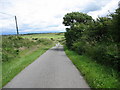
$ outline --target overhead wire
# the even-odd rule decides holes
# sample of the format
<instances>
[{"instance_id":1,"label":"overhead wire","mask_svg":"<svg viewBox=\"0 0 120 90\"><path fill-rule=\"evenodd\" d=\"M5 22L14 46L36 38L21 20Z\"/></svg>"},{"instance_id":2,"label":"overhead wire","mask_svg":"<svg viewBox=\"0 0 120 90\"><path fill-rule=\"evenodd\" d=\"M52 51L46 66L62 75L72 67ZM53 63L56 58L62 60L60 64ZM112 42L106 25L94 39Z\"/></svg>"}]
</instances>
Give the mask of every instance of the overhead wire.
<instances>
[{"instance_id":1,"label":"overhead wire","mask_svg":"<svg viewBox=\"0 0 120 90\"><path fill-rule=\"evenodd\" d=\"M4 12L0 12L0 14L3 14L8 16L5 16L5 17L3 16L3 17L0 17L0 19L5 20L5 19L8 19L10 22L7 22L9 24L10 27L14 27L13 21L14 19L11 18L15 17L15 15L12 15L7 13L4 13ZM14 29L13 29L13 32L14 32ZM11 22L11 23L10 23Z\"/></svg>"},{"instance_id":2,"label":"overhead wire","mask_svg":"<svg viewBox=\"0 0 120 90\"><path fill-rule=\"evenodd\" d=\"M13 16L14 18L15 15L8 14L6 13L0 12L1 14L10 15L8 16Z\"/></svg>"},{"instance_id":3,"label":"overhead wire","mask_svg":"<svg viewBox=\"0 0 120 90\"><path fill-rule=\"evenodd\" d=\"M16 16L9 14L1 12L0 13L1 14L3 14L8 16L10 17L3 17L5 16L1 17L0 18L1 19L8 19Z\"/></svg>"}]
</instances>

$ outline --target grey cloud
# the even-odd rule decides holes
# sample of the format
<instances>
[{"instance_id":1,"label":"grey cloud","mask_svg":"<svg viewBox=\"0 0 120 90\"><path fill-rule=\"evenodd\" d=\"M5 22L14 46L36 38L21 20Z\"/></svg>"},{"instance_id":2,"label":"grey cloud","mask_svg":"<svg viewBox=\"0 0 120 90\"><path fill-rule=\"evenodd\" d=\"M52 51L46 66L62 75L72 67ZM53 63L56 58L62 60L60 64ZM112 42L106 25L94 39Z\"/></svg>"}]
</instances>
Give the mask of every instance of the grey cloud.
<instances>
[{"instance_id":1,"label":"grey cloud","mask_svg":"<svg viewBox=\"0 0 120 90\"><path fill-rule=\"evenodd\" d=\"M102 7L103 7L108 3L110 3L108 2L112 0L95 0L94 2L90 2L87 4L85 4L85 6L82 11L82 12L87 13L91 11L96 11L102 9Z\"/></svg>"},{"instance_id":2,"label":"grey cloud","mask_svg":"<svg viewBox=\"0 0 120 90\"><path fill-rule=\"evenodd\" d=\"M83 10L83 12L87 13L91 11L101 10L100 9L102 8L98 5L94 4L90 4L86 6Z\"/></svg>"}]
</instances>

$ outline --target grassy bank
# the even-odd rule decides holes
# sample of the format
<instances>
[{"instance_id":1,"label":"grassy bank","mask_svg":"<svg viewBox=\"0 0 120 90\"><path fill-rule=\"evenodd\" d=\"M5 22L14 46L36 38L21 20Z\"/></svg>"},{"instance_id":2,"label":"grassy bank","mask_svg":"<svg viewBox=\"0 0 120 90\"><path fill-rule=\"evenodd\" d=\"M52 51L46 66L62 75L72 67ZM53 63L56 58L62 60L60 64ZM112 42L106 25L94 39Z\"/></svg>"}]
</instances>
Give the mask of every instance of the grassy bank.
<instances>
[{"instance_id":1,"label":"grassy bank","mask_svg":"<svg viewBox=\"0 0 120 90\"><path fill-rule=\"evenodd\" d=\"M2 61L4 61L2 64L2 86L4 86L6 84L15 76L27 66L33 62L35 60L47 50L53 46L53 44L51 40L46 39L42 40L44 39L32 40L33 41L26 39L20 39L23 40L18 42L21 42L17 44L19 45L16 45L21 47L18 47L17 46L17 50L19 50L19 53L18 54L12 53L16 56L13 58L13 55L12 57L8 57L11 56L11 55L8 51L7 53L6 55L6 50L4 51L5 55L9 56L7 57L9 58ZM10 47L6 47L4 48L8 50L10 49L16 50L16 49L16 47L12 46ZM22 41L23 43L23 41L28 43L26 44L23 45ZM19 44L22 44L22 47L21 46L21 45ZM9 41L8 38L7 41ZM13 50L10 50L10 52L11 51Z\"/></svg>"},{"instance_id":2,"label":"grassy bank","mask_svg":"<svg viewBox=\"0 0 120 90\"><path fill-rule=\"evenodd\" d=\"M120 82L119 84L120 80L119 82L120 79L118 73L116 71L109 67L103 66L97 63L93 60L92 60L86 56L82 55L79 55L73 51L69 50L65 47L65 51L67 55L71 60L73 63L78 69L82 74L92 89L93 88L119 88L120 90Z\"/></svg>"}]
</instances>

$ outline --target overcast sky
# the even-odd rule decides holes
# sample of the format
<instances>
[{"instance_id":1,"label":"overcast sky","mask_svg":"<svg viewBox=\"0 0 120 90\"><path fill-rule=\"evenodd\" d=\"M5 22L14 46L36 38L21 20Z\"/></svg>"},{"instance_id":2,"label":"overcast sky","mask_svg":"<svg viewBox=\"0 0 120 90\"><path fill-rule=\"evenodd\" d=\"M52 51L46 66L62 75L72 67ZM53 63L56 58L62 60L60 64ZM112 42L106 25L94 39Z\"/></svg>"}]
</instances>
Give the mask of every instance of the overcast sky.
<instances>
[{"instance_id":1,"label":"overcast sky","mask_svg":"<svg viewBox=\"0 0 120 90\"><path fill-rule=\"evenodd\" d=\"M62 24L63 18L66 13L73 12L81 12L86 13L94 18L96 18L99 16L105 16L109 13L108 10L112 13L112 12L116 11L115 10L118 6L118 1L120 0L0 0L0 30L2 30L4 34L5 33L12 33L16 31L15 29L15 25L14 16L15 14L17 16L19 28L20 33L28 33L45 32L43 31L49 32L53 31L58 32L64 32L65 30L64 24L63 26Z\"/></svg>"}]
</instances>

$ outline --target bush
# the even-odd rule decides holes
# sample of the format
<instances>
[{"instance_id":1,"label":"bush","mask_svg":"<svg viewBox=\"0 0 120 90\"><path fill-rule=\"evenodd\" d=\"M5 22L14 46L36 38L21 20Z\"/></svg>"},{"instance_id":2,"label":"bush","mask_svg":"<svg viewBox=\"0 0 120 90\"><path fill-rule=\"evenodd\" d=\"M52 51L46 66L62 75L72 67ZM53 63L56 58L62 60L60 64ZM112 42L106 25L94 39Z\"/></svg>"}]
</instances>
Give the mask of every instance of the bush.
<instances>
[{"instance_id":1,"label":"bush","mask_svg":"<svg viewBox=\"0 0 120 90\"><path fill-rule=\"evenodd\" d=\"M87 55L92 58L96 61L98 62L105 63L106 62L106 58L107 50L105 46L101 44L100 46L100 44L96 44L95 46L88 45L86 48L85 52L86 54Z\"/></svg>"},{"instance_id":2,"label":"bush","mask_svg":"<svg viewBox=\"0 0 120 90\"><path fill-rule=\"evenodd\" d=\"M106 53L106 49L105 46L101 45L97 45L93 47L91 53L92 51L92 53L91 57L96 60L103 63L105 62Z\"/></svg>"},{"instance_id":3,"label":"bush","mask_svg":"<svg viewBox=\"0 0 120 90\"><path fill-rule=\"evenodd\" d=\"M55 40L53 38L49 38L53 41Z\"/></svg>"},{"instance_id":4,"label":"bush","mask_svg":"<svg viewBox=\"0 0 120 90\"><path fill-rule=\"evenodd\" d=\"M110 66L117 69L118 70L119 65L120 61L118 60L120 60L118 56L117 57L117 52L116 48L118 48L114 46L116 45L113 45L109 44L111 45L106 45L102 43L103 44L96 44L95 46L87 45L86 46L85 50L85 54L90 57L97 62L102 64Z\"/></svg>"},{"instance_id":5,"label":"bush","mask_svg":"<svg viewBox=\"0 0 120 90\"><path fill-rule=\"evenodd\" d=\"M120 8L116 9L115 13L110 15L106 17L99 17L95 20L90 17L89 15L77 12L74 12L66 14L63 18L63 24L66 26L70 26L66 28L65 37L66 42L66 46L70 49L74 50L79 54L85 54L87 55L96 61L105 65L107 65L112 66L112 67L117 69L118 71L120 68Z\"/></svg>"},{"instance_id":6,"label":"bush","mask_svg":"<svg viewBox=\"0 0 120 90\"><path fill-rule=\"evenodd\" d=\"M52 43L52 41L47 39L40 39L36 42L39 43L46 45L50 43Z\"/></svg>"},{"instance_id":7,"label":"bush","mask_svg":"<svg viewBox=\"0 0 120 90\"><path fill-rule=\"evenodd\" d=\"M81 42L83 41L79 42L75 42L72 47L73 51L74 49L79 55L80 53L80 55L85 53L85 42Z\"/></svg>"}]
</instances>

